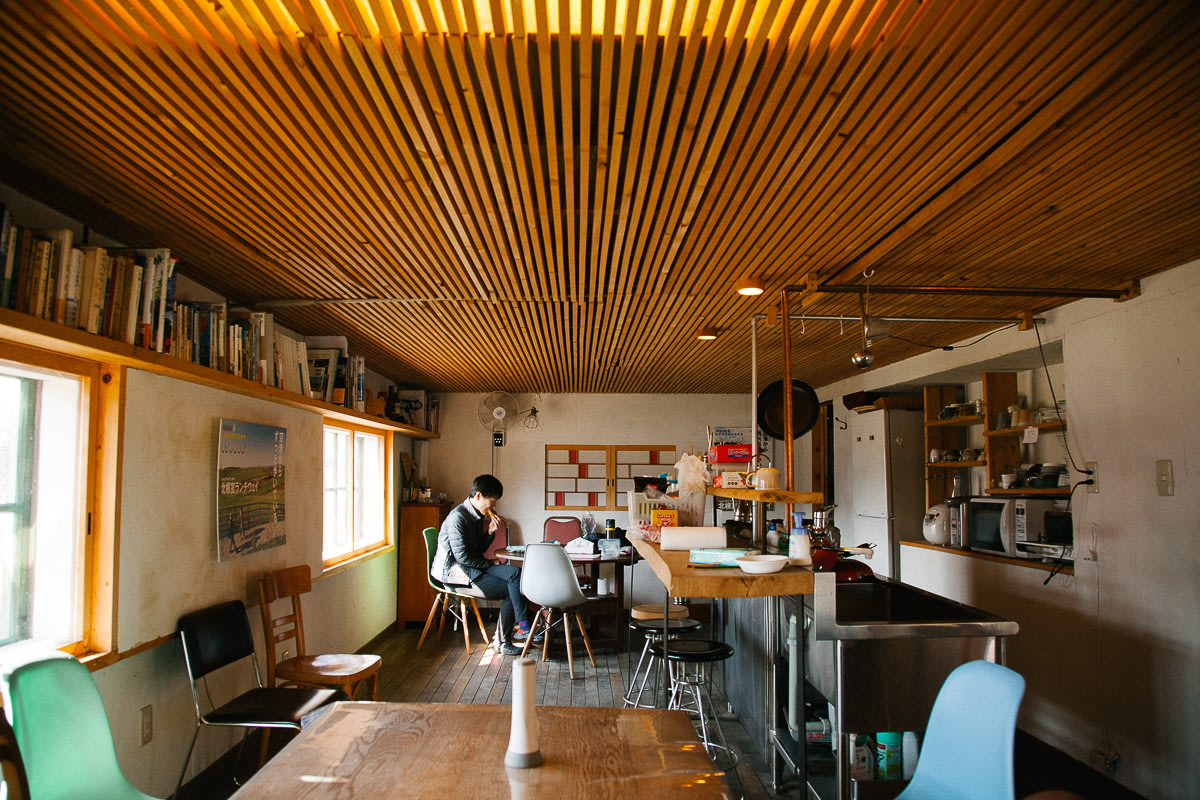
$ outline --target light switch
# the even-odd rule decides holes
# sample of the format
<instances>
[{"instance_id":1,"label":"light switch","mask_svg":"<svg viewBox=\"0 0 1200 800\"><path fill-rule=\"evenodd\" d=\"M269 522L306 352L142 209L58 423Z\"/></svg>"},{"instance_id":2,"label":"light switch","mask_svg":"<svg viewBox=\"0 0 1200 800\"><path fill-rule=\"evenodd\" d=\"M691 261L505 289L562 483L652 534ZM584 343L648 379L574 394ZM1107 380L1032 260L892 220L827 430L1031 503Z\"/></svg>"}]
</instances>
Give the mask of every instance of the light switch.
<instances>
[{"instance_id":1,"label":"light switch","mask_svg":"<svg viewBox=\"0 0 1200 800\"><path fill-rule=\"evenodd\" d=\"M1158 495L1163 496L1174 496L1173 469L1173 461L1169 460L1156 460L1156 480Z\"/></svg>"}]
</instances>

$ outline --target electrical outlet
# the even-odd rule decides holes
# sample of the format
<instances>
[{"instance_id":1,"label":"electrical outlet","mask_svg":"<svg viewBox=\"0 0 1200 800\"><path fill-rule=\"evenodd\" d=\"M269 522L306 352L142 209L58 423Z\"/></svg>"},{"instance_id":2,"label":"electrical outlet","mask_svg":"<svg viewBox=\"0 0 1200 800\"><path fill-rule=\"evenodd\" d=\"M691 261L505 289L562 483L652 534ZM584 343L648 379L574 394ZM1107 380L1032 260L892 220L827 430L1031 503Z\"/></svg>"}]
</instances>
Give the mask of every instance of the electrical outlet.
<instances>
[{"instance_id":1,"label":"electrical outlet","mask_svg":"<svg viewBox=\"0 0 1200 800\"><path fill-rule=\"evenodd\" d=\"M1097 462L1094 461L1084 462L1084 471L1092 473L1084 476L1093 482L1087 486L1088 493L1098 493L1099 489L1098 472Z\"/></svg>"},{"instance_id":2,"label":"electrical outlet","mask_svg":"<svg viewBox=\"0 0 1200 800\"><path fill-rule=\"evenodd\" d=\"M140 745L144 746L152 740L153 736L153 712L152 705L146 705L140 709Z\"/></svg>"}]
</instances>

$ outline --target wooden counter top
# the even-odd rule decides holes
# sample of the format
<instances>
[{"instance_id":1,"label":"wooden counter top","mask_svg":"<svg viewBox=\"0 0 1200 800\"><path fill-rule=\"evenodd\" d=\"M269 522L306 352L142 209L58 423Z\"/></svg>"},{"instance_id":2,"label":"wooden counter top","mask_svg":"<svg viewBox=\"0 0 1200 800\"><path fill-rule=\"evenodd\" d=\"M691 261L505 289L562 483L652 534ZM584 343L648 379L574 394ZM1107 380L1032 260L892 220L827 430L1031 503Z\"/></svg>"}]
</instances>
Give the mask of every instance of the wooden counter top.
<instances>
[{"instance_id":1,"label":"wooden counter top","mask_svg":"<svg viewBox=\"0 0 1200 800\"><path fill-rule=\"evenodd\" d=\"M809 504L820 506L824 505L824 494L820 492L815 492L742 488L709 487L706 491L707 495L724 498L769 503L789 503L795 505Z\"/></svg>"},{"instance_id":2,"label":"wooden counter top","mask_svg":"<svg viewBox=\"0 0 1200 800\"><path fill-rule=\"evenodd\" d=\"M814 584L812 568L786 566L780 572L762 575L750 575L737 568L697 568L688 566L689 550L662 551L657 543L631 538L633 546L667 588L668 595L675 597L765 597L813 593ZM732 547L746 546L744 541L729 542Z\"/></svg>"}]
</instances>

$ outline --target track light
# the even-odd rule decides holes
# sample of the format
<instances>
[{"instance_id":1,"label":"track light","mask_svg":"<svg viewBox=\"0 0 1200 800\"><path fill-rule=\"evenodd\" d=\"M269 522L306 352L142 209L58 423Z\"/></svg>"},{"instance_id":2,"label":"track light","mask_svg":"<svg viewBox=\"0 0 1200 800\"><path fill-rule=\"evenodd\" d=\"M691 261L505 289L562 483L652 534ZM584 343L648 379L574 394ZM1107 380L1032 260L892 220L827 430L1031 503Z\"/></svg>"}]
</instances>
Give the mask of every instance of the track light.
<instances>
[{"instance_id":1,"label":"track light","mask_svg":"<svg viewBox=\"0 0 1200 800\"><path fill-rule=\"evenodd\" d=\"M765 290L765 286L763 280L758 277L751 276L751 277L744 278L737 283L736 290L738 294L746 296L754 296L761 295Z\"/></svg>"},{"instance_id":2,"label":"track light","mask_svg":"<svg viewBox=\"0 0 1200 800\"><path fill-rule=\"evenodd\" d=\"M706 326L698 329L695 334L695 338L699 340L714 340L718 337L719 333L718 329Z\"/></svg>"}]
</instances>

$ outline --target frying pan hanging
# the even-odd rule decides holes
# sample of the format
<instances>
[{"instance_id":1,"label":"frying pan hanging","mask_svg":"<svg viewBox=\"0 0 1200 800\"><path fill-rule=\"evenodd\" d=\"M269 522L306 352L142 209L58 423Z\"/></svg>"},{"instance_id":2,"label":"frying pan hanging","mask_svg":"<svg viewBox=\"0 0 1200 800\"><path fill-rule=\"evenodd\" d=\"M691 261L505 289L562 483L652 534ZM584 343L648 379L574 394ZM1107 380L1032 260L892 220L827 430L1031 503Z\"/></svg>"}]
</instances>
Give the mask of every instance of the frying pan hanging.
<instances>
[{"instance_id":1,"label":"frying pan hanging","mask_svg":"<svg viewBox=\"0 0 1200 800\"><path fill-rule=\"evenodd\" d=\"M781 440L785 438L785 428L783 380L771 384L759 394L757 405L757 418L758 424L770 438ZM793 379L791 383L792 393L792 428L793 438L798 438L811 430L817 420L819 412L819 402L815 391L806 383Z\"/></svg>"}]
</instances>

